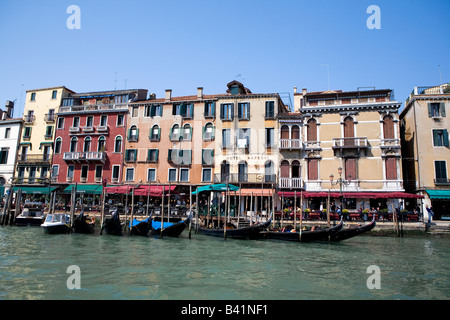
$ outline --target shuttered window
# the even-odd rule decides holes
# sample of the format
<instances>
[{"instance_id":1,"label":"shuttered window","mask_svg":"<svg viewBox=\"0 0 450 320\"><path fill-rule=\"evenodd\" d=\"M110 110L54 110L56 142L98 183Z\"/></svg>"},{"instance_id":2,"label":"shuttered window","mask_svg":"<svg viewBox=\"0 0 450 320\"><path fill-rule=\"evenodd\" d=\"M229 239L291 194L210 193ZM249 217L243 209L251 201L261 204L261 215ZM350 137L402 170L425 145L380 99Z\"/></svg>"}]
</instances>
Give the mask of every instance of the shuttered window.
<instances>
[{"instance_id":1,"label":"shuttered window","mask_svg":"<svg viewBox=\"0 0 450 320\"><path fill-rule=\"evenodd\" d=\"M385 159L386 176L386 180L397 180L397 162L396 158L392 157L389 157Z\"/></svg>"},{"instance_id":2,"label":"shuttered window","mask_svg":"<svg viewBox=\"0 0 450 320\"><path fill-rule=\"evenodd\" d=\"M311 119L308 121L307 134L307 141L317 141L317 123L315 119Z\"/></svg>"},{"instance_id":3,"label":"shuttered window","mask_svg":"<svg viewBox=\"0 0 450 320\"><path fill-rule=\"evenodd\" d=\"M384 139L395 139L394 124L392 116L387 116L385 117L384 118L383 127Z\"/></svg>"},{"instance_id":4,"label":"shuttered window","mask_svg":"<svg viewBox=\"0 0 450 320\"><path fill-rule=\"evenodd\" d=\"M308 162L308 180L318 180L318 159L309 159Z\"/></svg>"},{"instance_id":5,"label":"shuttered window","mask_svg":"<svg viewBox=\"0 0 450 320\"><path fill-rule=\"evenodd\" d=\"M349 159L345 159L345 179L348 180L353 180L357 179L357 159L351 158L347 158Z\"/></svg>"}]
</instances>

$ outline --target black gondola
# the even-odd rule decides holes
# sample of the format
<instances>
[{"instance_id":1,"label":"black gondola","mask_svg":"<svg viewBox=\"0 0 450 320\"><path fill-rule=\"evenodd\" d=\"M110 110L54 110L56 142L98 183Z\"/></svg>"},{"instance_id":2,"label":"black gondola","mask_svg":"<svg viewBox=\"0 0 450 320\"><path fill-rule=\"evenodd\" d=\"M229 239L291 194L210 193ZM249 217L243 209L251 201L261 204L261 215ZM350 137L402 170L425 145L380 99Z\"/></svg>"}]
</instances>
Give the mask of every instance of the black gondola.
<instances>
[{"instance_id":1,"label":"black gondola","mask_svg":"<svg viewBox=\"0 0 450 320\"><path fill-rule=\"evenodd\" d=\"M256 224L249 226L239 228L235 228L233 224L230 229L228 226L225 233L223 228L204 228L198 227L198 233L210 236L223 237L227 238L240 239L254 239L259 238L259 234L264 230L265 230L271 225L272 217L265 222Z\"/></svg>"},{"instance_id":2,"label":"black gondola","mask_svg":"<svg viewBox=\"0 0 450 320\"><path fill-rule=\"evenodd\" d=\"M165 236L172 237L178 237L185 229L189 224L191 219L191 215L189 215L187 219L183 221L176 223L164 222L162 225L163 229L162 232L162 236L165 237ZM155 236L161 236L161 222L157 221L152 221L152 234Z\"/></svg>"},{"instance_id":3,"label":"black gondola","mask_svg":"<svg viewBox=\"0 0 450 320\"><path fill-rule=\"evenodd\" d=\"M152 220L150 218L140 221L136 219L135 219L131 222L130 223L130 234L132 235L147 236L152 226Z\"/></svg>"},{"instance_id":4,"label":"black gondola","mask_svg":"<svg viewBox=\"0 0 450 320\"><path fill-rule=\"evenodd\" d=\"M261 232L261 236L266 239L271 239L289 241L304 242L321 241L328 238L328 237L333 235L340 231L343 227L343 220L342 217L338 225L328 228L318 229L306 231L299 232L295 232L285 231L286 232L278 231L267 231Z\"/></svg>"},{"instance_id":5,"label":"black gondola","mask_svg":"<svg viewBox=\"0 0 450 320\"><path fill-rule=\"evenodd\" d=\"M93 218L86 217L84 214L84 209L83 209L80 214L73 221L72 229L74 233L90 234L94 233L95 229L95 219Z\"/></svg>"},{"instance_id":6,"label":"black gondola","mask_svg":"<svg viewBox=\"0 0 450 320\"><path fill-rule=\"evenodd\" d=\"M336 233L330 236L330 240L334 242L345 240L362 234L371 231L376 225L375 218L375 214L372 221L368 224L355 226L356 227L342 229Z\"/></svg>"},{"instance_id":7,"label":"black gondola","mask_svg":"<svg viewBox=\"0 0 450 320\"><path fill-rule=\"evenodd\" d=\"M102 227L102 231L103 233L103 229L107 234L121 236L123 233L123 225L120 219L118 209L116 209L110 218L106 218L104 223Z\"/></svg>"}]
</instances>

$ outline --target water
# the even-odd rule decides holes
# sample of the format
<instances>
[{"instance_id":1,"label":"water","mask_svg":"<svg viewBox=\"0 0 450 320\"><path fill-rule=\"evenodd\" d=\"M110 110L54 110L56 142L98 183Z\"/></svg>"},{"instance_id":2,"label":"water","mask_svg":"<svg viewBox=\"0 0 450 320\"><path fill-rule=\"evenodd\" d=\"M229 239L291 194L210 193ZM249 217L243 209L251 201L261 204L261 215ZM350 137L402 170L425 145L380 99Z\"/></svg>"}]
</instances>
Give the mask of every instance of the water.
<instances>
[{"instance_id":1,"label":"water","mask_svg":"<svg viewBox=\"0 0 450 320\"><path fill-rule=\"evenodd\" d=\"M110 300L116 299L210 300L281 300L320 299L450 299L450 239L423 236L406 238L361 236L339 243L293 243L267 240L249 241L216 238L193 234L189 240L187 230L178 238L167 238L161 239L125 236L119 237L104 235L47 235L39 228L0 227L0 300L23 299L90 299ZM81 273L81 290L71 290L67 289L67 281L71 274L66 271L71 264L79 266ZM381 273L380 279L381 289L368 290L367 281L371 274L367 273L367 268L372 265L379 266Z\"/></svg>"}]
</instances>

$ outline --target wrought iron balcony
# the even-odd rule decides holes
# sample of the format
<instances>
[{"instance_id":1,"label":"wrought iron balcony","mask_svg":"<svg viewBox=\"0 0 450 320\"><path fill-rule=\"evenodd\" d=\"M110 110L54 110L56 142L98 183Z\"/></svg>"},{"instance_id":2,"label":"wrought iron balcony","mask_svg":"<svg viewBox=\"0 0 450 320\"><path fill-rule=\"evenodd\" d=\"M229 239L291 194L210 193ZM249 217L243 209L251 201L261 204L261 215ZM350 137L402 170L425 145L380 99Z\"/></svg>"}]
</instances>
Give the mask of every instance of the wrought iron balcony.
<instances>
[{"instance_id":1,"label":"wrought iron balcony","mask_svg":"<svg viewBox=\"0 0 450 320\"><path fill-rule=\"evenodd\" d=\"M333 149L365 149L369 147L367 137L357 137L353 138L333 138Z\"/></svg>"},{"instance_id":2,"label":"wrought iron balcony","mask_svg":"<svg viewBox=\"0 0 450 320\"><path fill-rule=\"evenodd\" d=\"M106 152L65 152L63 158L65 161L72 162L100 162L104 163L106 159Z\"/></svg>"},{"instance_id":3,"label":"wrought iron balcony","mask_svg":"<svg viewBox=\"0 0 450 320\"><path fill-rule=\"evenodd\" d=\"M48 114L45 114L44 121L47 122L55 122L56 118L56 114L52 113Z\"/></svg>"},{"instance_id":4,"label":"wrought iron balcony","mask_svg":"<svg viewBox=\"0 0 450 320\"><path fill-rule=\"evenodd\" d=\"M276 183L276 174L266 174L268 175L252 173L248 174L243 174L235 173L233 174L214 174L214 183L228 183L232 184L245 183L251 184L272 183Z\"/></svg>"},{"instance_id":5,"label":"wrought iron balcony","mask_svg":"<svg viewBox=\"0 0 450 320\"><path fill-rule=\"evenodd\" d=\"M33 124L35 120L36 117L33 115L25 115L23 119L24 119L24 124Z\"/></svg>"},{"instance_id":6,"label":"wrought iron balcony","mask_svg":"<svg viewBox=\"0 0 450 320\"><path fill-rule=\"evenodd\" d=\"M434 179L434 184L437 186L450 186L450 179L442 178L437 178L439 179Z\"/></svg>"},{"instance_id":7,"label":"wrought iron balcony","mask_svg":"<svg viewBox=\"0 0 450 320\"><path fill-rule=\"evenodd\" d=\"M17 158L17 163L20 164L27 164L50 163L52 160L52 156L47 154L36 155L24 154L19 154Z\"/></svg>"}]
</instances>

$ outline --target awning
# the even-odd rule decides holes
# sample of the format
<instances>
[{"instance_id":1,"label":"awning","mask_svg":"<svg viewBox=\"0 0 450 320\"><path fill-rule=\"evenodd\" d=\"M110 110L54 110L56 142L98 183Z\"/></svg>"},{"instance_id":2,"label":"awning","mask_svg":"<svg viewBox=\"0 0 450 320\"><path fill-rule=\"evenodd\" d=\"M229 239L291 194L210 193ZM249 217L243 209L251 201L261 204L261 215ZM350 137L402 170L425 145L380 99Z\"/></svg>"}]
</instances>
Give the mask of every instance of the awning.
<instances>
[{"instance_id":1,"label":"awning","mask_svg":"<svg viewBox=\"0 0 450 320\"><path fill-rule=\"evenodd\" d=\"M79 184L78 186L77 184L76 191L77 193L94 194L102 194L102 185L100 184L91 185ZM71 193L72 191L72 187L75 187L75 185L70 185L63 191L66 193Z\"/></svg>"},{"instance_id":2,"label":"awning","mask_svg":"<svg viewBox=\"0 0 450 320\"><path fill-rule=\"evenodd\" d=\"M135 189L134 194L140 196L148 196L161 197L163 193L167 195L170 191L170 194L178 194L179 192L175 190L176 186L177 185L165 186L150 186L150 194L149 191L149 186L147 185L141 185L139 188Z\"/></svg>"},{"instance_id":3,"label":"awning","mask_svg":"<svg viewBox=\"0 0 450 320\"><path fill-rule=\"evenodd\" d=\"M137 187L129 186L112 186L110 187L106 187L105 192L109 194L113 193L120 194L124 194L131 193L132 189Z\"/></svg>"},{"instance_id":4,"label":"awning","mask_svg":"<svg viewBox=\"0 0 450 320\"><path fill-rule=\"evenodd\" d=\"M52 192L58 188L54 187L52 188L44 187L14 187L14 192L16 192L20 189L23 194L48 194L51 192Z\"/></svg>"},{"instance_id":5,"label":"awning","mask_svg":"<svg viewBox=\"0 0 450 320\"><path fill-rule=\"evenodd\" d=\"M272 194L276 191L272 189L267 189L255 188L253 189L241 189L240 191L238 190L236 191L236 195L247 196L252 196L250 195L257 196L272 196Z\"/></svg>"},{"instance_id":6,"label":"awning","mask_svg":"<svg viewBox=\"0 0 450 320\"><path fill-rule=\"evenodd\" d=\"M342 194L343 197L348 199L352 198L365 199L392 199L419 198L423 198L423 196L401 192L367 192L353 193L347 192ZM325 198L328 197L328 192L303 192L297 191L297 197L303 196L304 198L317 197L321 197ZM279 191L278 194L281 198L282 196L286 197L294 197L295 195L293 191L283 192ZM338 198L342 195L337 192L330 192L330 198Z\"/></svg>"},{"instance_id":7,"label":"awning","mask_svg":"<svg viewBox=\"0 0 450 320\"><path fill-rule=\"evenodd\" d=\"M226 191L227 189L227 185L225 184L213 184L215 185L210 185L199 187L194 191L193 190L192 194L197 194L198 192L209 191ZM239 189L239 187L229 184L228 185L228 190L231 191L238 191Z\"/></svg>"},{"instance_id":8,"label":"awning","mask_svg":"<svg viewBox=\"0 0 450 320\"><path fill-rule=\"evenodd\" d=\"M439 199L450 200L450 190L425 190L428 194L431 200L432 199Z\"/></svg>"}]
</instances>

